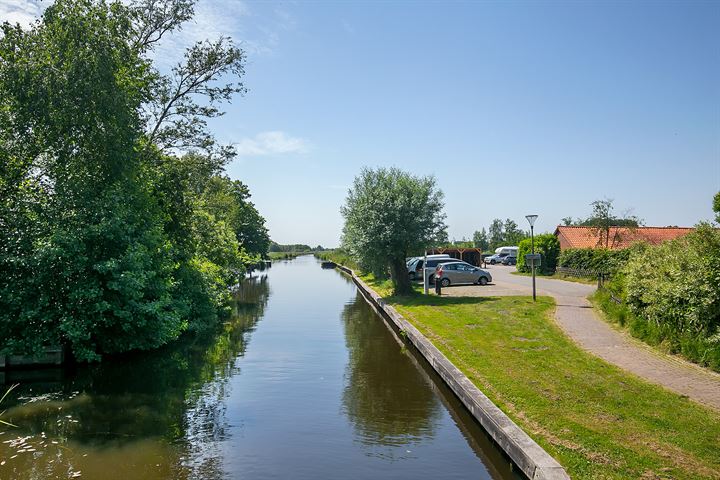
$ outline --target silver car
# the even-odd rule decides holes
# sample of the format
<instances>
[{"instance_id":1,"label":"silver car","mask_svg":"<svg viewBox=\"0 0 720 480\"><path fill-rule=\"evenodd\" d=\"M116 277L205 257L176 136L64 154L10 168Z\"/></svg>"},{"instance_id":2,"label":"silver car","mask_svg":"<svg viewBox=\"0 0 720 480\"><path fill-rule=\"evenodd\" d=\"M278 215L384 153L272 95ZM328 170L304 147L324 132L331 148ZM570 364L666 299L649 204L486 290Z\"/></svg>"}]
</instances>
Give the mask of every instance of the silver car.
<instances>
[{"instance_id":1,"label":"silver car","mask_svg":"<svg viewBox=\"0 0 720 480\"><path fill-rule=\"evenodd\" d=\"M474 284L485 285L492 281L492 277L489 272L464 262L450 262L437 266L436 270L436 274L441 280L442 287L446 287L452 284Z\"/></svg>"}]
</instances>

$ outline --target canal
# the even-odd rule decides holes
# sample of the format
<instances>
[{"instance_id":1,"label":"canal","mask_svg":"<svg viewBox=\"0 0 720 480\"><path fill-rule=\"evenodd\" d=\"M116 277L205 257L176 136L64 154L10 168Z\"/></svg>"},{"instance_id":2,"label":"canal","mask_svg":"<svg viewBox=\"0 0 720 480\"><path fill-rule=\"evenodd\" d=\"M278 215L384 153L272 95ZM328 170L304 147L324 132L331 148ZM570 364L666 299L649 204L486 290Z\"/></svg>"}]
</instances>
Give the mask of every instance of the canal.
<instances>
[{"instance_id":1,"label":"canal","mask_svg":"<svg viewBox=\"0 0 720 480\"><path fill-rule=\"evenodd\" d=\"M235 296L232 316L218 335L196 335L157 351L108 359L98 364L59 369L8 371L0 379L6 385L20 383L0 408L6 410L2 418L17 427L0 426L0 479L98 478L103 479L456 479L516 478L509 464L453 395L415 354L404 348L382 319L373 313L350 280L335 270L322 270L314 258L307 256L291 261L274 263L271 269L244 282Z\"/></svg>"}]
</instances>

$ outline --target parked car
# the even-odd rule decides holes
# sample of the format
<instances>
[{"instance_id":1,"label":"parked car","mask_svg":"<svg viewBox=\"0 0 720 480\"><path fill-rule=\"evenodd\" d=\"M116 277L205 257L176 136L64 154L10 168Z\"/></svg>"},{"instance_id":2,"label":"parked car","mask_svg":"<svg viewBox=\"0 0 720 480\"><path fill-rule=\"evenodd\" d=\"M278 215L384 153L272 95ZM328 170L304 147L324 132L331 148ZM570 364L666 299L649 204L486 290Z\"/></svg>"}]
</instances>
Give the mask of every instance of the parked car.
<instances>
[{"instance_id":1,"label":"parked car","mask_svg":"<svg viewBox=\"0 0 720 480\"><path fill-rule=\"evenodd\" d=\"M438 266L442 264L453 262L465 263L466 262L461 262L457 259L452 257L443 258L428 260L426 268L428 270L432 273L429 274L428 280L430 284L434 284L435 271Z\"/></svg>"},{"instance_id":2,"label":"parked car","mask_svg":"<svg viewBox=\"0 0 720 480\"><path fill-rule=\"evenodd\" d=\"M510 254L507 253L497 253L485 258L485 262L488 264L494 265L498 263L501 263L504 258Z\"/></svg>"},{"instance_id":3,"label":"parked car","mask_svg":"<svg viewBox=\"0 0 720 480\"><path fill-rule=\"evenodd\" d=\"M408 265L408 271L410 279L413 280L420 278L424 265L424 257L415 257ZM456 260L447 254L439 254L435 255L427 255L428 267L434 268L438 263L431 263L432 260L441 259L445 259L449 261Z\"/></svg>"},{"instance_id":4,"label":"parked car","mask_svg":"<svg viewBox=\"0 0 720 480\"><path fill-rule=\"evenodd\" d=\"M474 284L485 285L493 280L489 272L464 262L456 262L443 263L437 266L435 275L441 278L441 286L446 287L452 284Z\"/></svg>"},{"instance_id":5,"label":"parked car","mask_svg":"<svg viewBox=\"0 0 720 480\"><path fill-rule=\"evenodd\" d=\"M517 261L517 257L513 255L508 255L500 262L504 265L516 265Z\"/></svg>"}]
</instances>

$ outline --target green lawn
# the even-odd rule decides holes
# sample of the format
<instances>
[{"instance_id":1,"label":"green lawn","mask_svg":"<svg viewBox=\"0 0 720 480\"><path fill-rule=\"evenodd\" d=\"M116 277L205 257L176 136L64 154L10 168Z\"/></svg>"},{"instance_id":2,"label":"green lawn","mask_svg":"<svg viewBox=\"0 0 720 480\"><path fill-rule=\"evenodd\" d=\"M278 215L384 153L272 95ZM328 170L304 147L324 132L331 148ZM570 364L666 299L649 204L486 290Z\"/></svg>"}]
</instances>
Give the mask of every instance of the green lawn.
<instances>
[{"instance_id":1,"label":"green lawn","mask_svg":"<svg viewBox=\"0 0 720 480\"><path fill-rule=\"evenodd\" d=\"M554 307L552 298L542 297L534 304L530 297L493 297L461 298L414 295L407 297L389 297L385 299L422 332L492 400L565 467L573 478L621 478L634 479L675 478L679 479L720 478L720 413L697 405L687 399L645 382L583 351L565 336L551 318ZM388 295L390 287L386 282L379 284L370 277L363 277L380 295Z\"/></svg>"}]
</instances>

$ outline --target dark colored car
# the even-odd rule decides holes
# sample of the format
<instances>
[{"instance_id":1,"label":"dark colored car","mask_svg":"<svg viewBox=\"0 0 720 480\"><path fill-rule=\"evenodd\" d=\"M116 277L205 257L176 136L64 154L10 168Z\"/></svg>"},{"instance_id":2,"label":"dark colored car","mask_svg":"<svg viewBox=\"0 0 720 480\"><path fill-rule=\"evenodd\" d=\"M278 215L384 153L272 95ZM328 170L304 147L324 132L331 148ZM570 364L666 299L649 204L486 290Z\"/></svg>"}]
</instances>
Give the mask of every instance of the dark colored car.
<instances>
[{"instance_id":1,"label":"dark colored car","mask_svg":"<svg viewBox=\"0 0 720 480\"><path fill-rule=\"evenodd\" d=\"M516 265L517 259L518 258L515 256L508 255L502 259L501 263L504 265Z\"/></svg>"}]
</instances>

